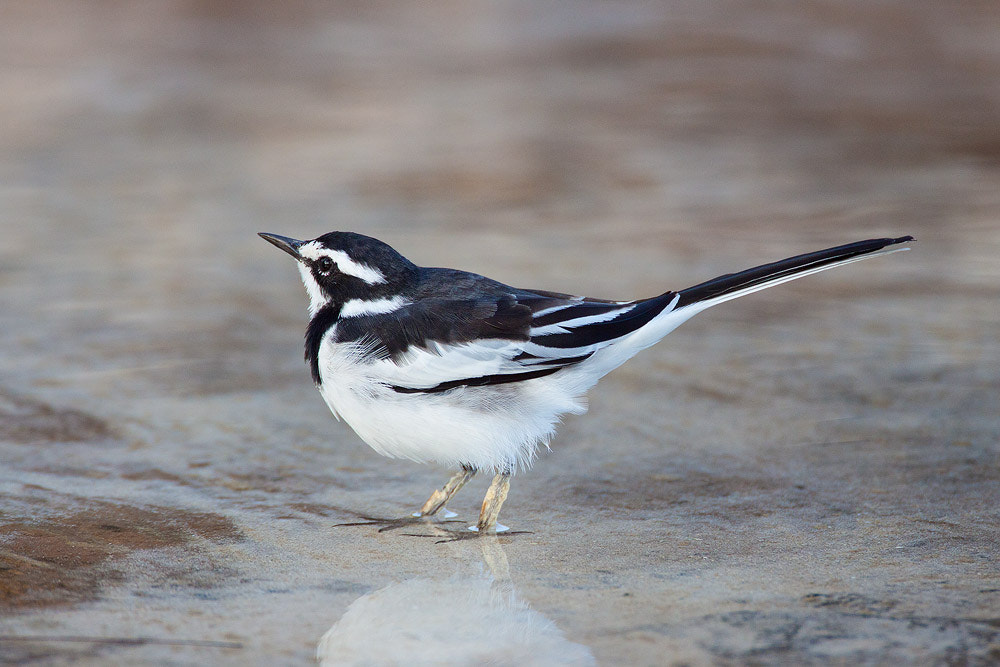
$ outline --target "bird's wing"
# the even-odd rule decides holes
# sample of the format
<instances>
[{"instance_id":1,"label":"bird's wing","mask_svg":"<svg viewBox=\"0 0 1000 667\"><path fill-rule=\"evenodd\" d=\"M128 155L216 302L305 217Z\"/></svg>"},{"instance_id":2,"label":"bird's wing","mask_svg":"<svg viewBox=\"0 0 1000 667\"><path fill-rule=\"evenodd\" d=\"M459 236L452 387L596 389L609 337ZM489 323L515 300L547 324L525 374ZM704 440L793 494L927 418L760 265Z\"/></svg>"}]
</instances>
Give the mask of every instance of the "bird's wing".
<instances>
[{"instance_id":1,"label":"bird's wing","mask_svg":"<svg viewBox=\"0 0 1000 667\"><path fill-rule=\"evenodd\" d=\"M353 337L367 350L372 373L382 382L403 393L438 392L461 386L481 386L523 381L547 375L585 360L598 350L639 329L670 306L676 295L670 293L652 299L629 302L609 302L553 293L518 291L496 299L466 300L425 299L392 312L371 318L359 318L350 325L357 330L355 335L348 327L337 332L342 342Z\"/></svg>"},{"instance_id":2,"label":"bird's wing","mask_svg":"<svg viewBox=\"0 0 1000 667\"><path fill-rule=\"evenodd\" d=\"M344 319L337 324L337 342L356 343L373 378L402 392L420 392L443 391L456 386L494 384L499 378L494 376L517 373L510 360L522 351L520 346L529 338L531 309L519 303L513 293L494 298L486 297L479 299L423 298L389 313ZM504 382L519 379L505 377Z\"/></svg>"},{"instance_id":3,"label":"bird's wing","mask_svg":"<svg viewBox=\"0 0 1000 667\"><path fill-rule=\"evenodd\" d=\"M653 298L624 302L617 302L575 297L553 304L539 303L533 313L529 339L523 346L523 352L515 359L525 366L536 367L564 364L568 360L579 361L639 330L662 313L669 312L676 304L676 293L668 292Z\"/></svg>"}]
</instances>

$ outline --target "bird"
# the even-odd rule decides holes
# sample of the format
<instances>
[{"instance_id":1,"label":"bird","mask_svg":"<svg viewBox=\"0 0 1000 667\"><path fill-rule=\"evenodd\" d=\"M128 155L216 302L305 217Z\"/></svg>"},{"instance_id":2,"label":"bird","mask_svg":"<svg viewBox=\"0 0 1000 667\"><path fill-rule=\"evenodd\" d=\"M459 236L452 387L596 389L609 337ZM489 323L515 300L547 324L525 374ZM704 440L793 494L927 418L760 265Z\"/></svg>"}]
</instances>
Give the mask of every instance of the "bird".
<instances>
[{"instance_id":1,"label":"bird","mask_svg":"<svg viewBox=\"0 0 1000 667\"><path fill-rule=\"evenodd\" d=\"M345 421L366 444L383 456L448 466L455 471L443 486L435 490L411 519L429 520L443 510L455 494L481 470L494 473L476 524L468 529L481 535L509 530L497 520L516 470L529 468L541 447L547 447L563 415L584 413L584 394L603 377L701 311L721 303L798 278L874 256L908 249L912 236L863 240L804 254L722 276L683 289L636 300L614 301L511 286L469 271L417 266L383 241L358 233L334 231L306 241L261 231L258 236L294 257L308 296L309 320L305 336L305 358L316 386L335 418Z\"/></svg>"}]
</instances>

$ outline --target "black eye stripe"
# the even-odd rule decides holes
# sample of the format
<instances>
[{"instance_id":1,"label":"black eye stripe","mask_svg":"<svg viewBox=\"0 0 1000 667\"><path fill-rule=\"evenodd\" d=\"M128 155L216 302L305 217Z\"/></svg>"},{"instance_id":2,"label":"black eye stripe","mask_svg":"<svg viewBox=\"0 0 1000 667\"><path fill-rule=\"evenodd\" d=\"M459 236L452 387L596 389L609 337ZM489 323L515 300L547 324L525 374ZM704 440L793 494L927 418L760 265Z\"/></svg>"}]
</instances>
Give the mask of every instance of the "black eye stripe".
<instances>
[{"instance_id":1,"label":"black eye stripe","mask_svg":"<svg viewBox=\"0 0 1000 667\"><path fill-rule=\"evenodd\" d=\"M322 257L316 261L316 265L318 269L321 273L327 274L331 272L336 269L336 266L332 259L328 257Z\"/></svg>"}]
</instances>

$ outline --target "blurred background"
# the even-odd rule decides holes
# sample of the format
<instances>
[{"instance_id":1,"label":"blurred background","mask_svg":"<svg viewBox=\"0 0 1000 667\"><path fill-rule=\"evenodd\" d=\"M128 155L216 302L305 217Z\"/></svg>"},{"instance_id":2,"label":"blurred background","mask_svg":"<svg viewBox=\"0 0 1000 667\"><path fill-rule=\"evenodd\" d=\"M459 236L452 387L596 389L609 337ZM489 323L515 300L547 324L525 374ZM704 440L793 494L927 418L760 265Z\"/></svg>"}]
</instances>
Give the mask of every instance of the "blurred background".
<instances>
[{"instance_id":1,"label":"blurred background","mask_svg":"<svg viewBox=\"0 0 1000 667\"><path fill-rule=\"evenodd\" d=\"M1000 145L1000 11L992 2L628 2L532 3L234 2L213 0L194 2L5 2L2 11L2 205L5 267L57 260L51 271L71 270L62 251L109 253L105 280L141 281L177 255L224 273L259 249L250 232L265 229L306 237L338 228L384 236L405 251L423 243L435 250L416 259L477 267L489 263L516 283L522 270L593 291L637 289L616 275L594 275L594 260L641 262L657 289L679 263L689 263L678 277L705 278L719 255L751 261L865 234L911 233L948 248L958 266L979 259L961 254L986 245L996 257L997 156ZM64 243L38 245L57 227Z\"/></svg>"},{"instance_id":2,"label":"blurred background","mask_svg":"<svg viewBox=\"0 0 1000 667\"><path fill-rule=\"evenodd\" d=\"M101 351L121 338L141 347L178 328L217 350L200 354L207 364L224 364L245 336L273 327L264 308L295 318L288 266L263 252L256 230L309 239L332 229L357 231L385 239L419 264L473 269L507 282L611 298L645 296L780 257L869 236L913 234L922 242L922 265L909 257L900 269L910 290L918 283L950 301L997 284L1000 123L1000 9L992 2L881 1L779 2L580 2L565 6L533 3L235 2L214 0L193 2L5 2L0 10L0 225L0 280L6 297L41 317L55 309L70 326L51 341L33 324L36 353L51 352L68 335L77 349L92 334Z\"/></svg>"},{"instance_id":3,"label":"blurred background","mask_svg":"<svg viewBox=\"0 0 1000 667\"><path fill-rule=\"evenodd\" d=\"M162 528L143 508L216 513L242 555L198 541L190 589L281 576L292 592L329 570L318 554L356 553L357 540L369 539L387 564L401 557L394 542L328 531L338 506L392 514L420 501L444 472L380 459L332 420L310 385L300 354L306 299L289 259L256 237L257 231L309 239L331 230L351 230L382 238L418 264L469 269L520 286L624 300L682 288L713 276L863 237L915 235L914 250L777 288L697 317L641 361L617 371L595 391L592 415L571 421L533 473L518 478L506 509L516 528L586 519L577 537L562 535L567 570L590 571L591 548L607 549L608 573L628 562L636 569L609 587L662 585L688 592L681 603L653 619L700 619L694 600L733 607L721 596L686 589L689 580L643 580L699 553L743 573L731 582L769 581L797 614L804 595L844 585L841 575L855 566L869 587L915 609L937 600L937 614L973 615L997 607L983 553L996 555L997 443L1000 439L1000 4L984 0L739 0L422 2L7 0L0 5L0 457L6 461L0 510L12 522L5 536L45 519L49 548L72 552L89 539L65 527L109 522L144 526L145 539L118 537L116 550L61 575L62 583L16 559L4 600L21 610L90 597L111 562L134 563L117 581L139 597L150 581L135 578L134 551ZM562 591L531 567L541 546L510 554L526 598L600 657L664 655L664 633L626 643L624 631L607 629L622 619L649 622L649 607L592 606L586 620L569 612L588 600ZM898 572L873 566L864 554L884 538L886 554L908 536L927 537L906 571L925 582L938 571L968 588L900 593ZM280 629L296 639L283 649L300 659L331 621L293 622L268 616L240 629L213 620L249 645ZM739 570L767 534L767 545L802 555L795 569L765 576L777 555ZM725 623L684 656L742 656L725 646ZM180 545L206 534L203 524L170 519ZM112 605L103 607L106 632L133 632ZM949 540L902 517L953 522ZM831 532L782 548L784 537L823 524ZM623 517L606 510L623 507L650 521L616 533ZM869 443L863 449L799 448L806 441ZM187 614L207 602L182 591L172 603ZM781 587L823 569L842 569L790 592ZM391 569L342 574L357 581L397 576ZM65 616L62 630L87 633L85 616ZM663 535L701 535L664 551ZM881 528L859 529L858 515L880 516ZM342 610L352 597L348 586L330 609Z\"/></svg>"},{"instance_id":4,"label":"blurred background","mask_svg":"<svg viewBox=\"0 0 1000 667\"><path fill-rule=\"evenodd\" d=\"M299 378L284 341L301 327L304 300L291 267L256 238L257 230L310 239L335 228L379 236L419 264L464 268L519 285L623 300L684 287L723 273L857 238L910 234L920 239L918 254L759 295L691 324L694 338L754 318L763 323L810 300L834 310L870 291L874 308L890 308L887 295L915 295L903 306L935 326L997 341L973 296L996 296L1000 274L1000 8L989 2L880 1L782 2L579 2L569 5L533 3L211 2L5 2L0 10L0 226L0 276L8 383L23 385L83 374L98 383L75 387L83 397L146 383L166 391L227 391L272 379L278 367ZM929 341L930 352L981 365L985 348L956 345ZM885 325L907 331L907 318L895 314Z\"/></svg>"}]
</instances>

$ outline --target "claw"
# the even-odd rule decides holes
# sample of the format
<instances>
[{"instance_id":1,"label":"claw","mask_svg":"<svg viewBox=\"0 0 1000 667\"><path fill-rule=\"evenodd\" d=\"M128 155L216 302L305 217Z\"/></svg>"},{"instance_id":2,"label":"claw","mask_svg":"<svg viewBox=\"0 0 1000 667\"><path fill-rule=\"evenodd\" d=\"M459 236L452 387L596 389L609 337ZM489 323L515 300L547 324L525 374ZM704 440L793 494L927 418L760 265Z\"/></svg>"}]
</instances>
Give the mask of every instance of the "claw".
<instances>
[{"instance_id":1,"label":"claw","mask_svg":"<svg viewBox=\"0 0 1000 667\"><path fill-rule=\"evenodd\" d=\"M360 516L362 521L335 524L334 527L367 526L380 526L378 532L381 533L401 528L418 524L425 525L431 525L447 523L460 523L456 520L434 521L429 517L418 515L398 518L385 518L364 516Z\"/></svg>"},{"instance_id":2,"label":"claw","mask_svg":"<svg viewBox=\"0 0 1000 667\"><path fill-rule=\"evenodd\" d=\"M490 533L468 530L464 530L454 531L448 530L449 537L446 539L442 539L435 542L437 544L447 543L472 539L482 538L499 537L497 535ZM509 530L503 533L502 537L506 537L515 535L532 534L532 531L513 531ZM428 535L420 535L429 537Z\"/></svg>"},{"instance_id":3,"label":"claw","mask_svg":"<svg viewBox=\"0 0 1000 667\"><path fill-rule=\"evenodd\" d=\"M506 532L510 530L508 526L501 524L497 523L493 532L498 533ZM468 526L468 531L479 532L479 528L478 525L471 525L473 526Z\"/></svg>"}]
</instances>

